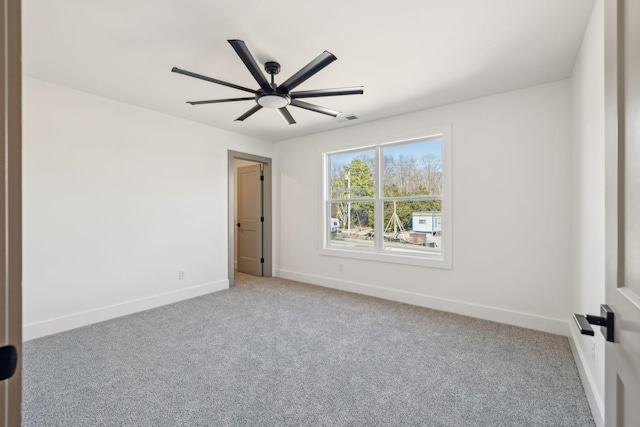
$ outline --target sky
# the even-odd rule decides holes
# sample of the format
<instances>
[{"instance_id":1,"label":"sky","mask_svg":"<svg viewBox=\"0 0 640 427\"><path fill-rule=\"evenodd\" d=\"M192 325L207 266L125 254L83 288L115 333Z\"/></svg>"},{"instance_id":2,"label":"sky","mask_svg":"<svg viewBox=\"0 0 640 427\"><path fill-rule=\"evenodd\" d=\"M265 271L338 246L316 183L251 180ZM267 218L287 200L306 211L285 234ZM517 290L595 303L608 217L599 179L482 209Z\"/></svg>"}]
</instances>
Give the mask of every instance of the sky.
<instances>
[{"instance_id":1,"label":"sky","mask_svg":"<svg viewBox=\"0 0 640 427\"><path fill-rule=\"evenodd\" d=\"M424 155L432 154L442 159L442 138L436 139L431 139L421 142L406 144L397 144L383 146L383 155L387 156L391 155L397 158L401 155L405 155L413 156L419 159ZM335 154L331 155L331 162L332 166L338 165L341 166L349 164L354 158L359 157L365 154L373 158L375 155L375 148L366 149L350 152Z\"/></svg>"}]
</instances>

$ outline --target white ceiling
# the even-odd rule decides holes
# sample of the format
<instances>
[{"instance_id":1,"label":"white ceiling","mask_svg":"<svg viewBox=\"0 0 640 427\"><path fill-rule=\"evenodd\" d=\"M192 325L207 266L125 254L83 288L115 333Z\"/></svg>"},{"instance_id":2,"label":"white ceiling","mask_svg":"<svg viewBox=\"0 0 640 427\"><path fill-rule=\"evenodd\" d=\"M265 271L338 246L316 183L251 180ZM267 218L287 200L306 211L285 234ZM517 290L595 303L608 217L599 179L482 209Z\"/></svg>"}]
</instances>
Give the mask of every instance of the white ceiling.
<instances>
[{"instance_id":1,"label":"white ceiling","mask_svg":"<svg viewBox=\"0 0 640 427\"><path fill-rule=\"evenodd\" d=\"M31 0L23 1L23 67L25 75L265 140L277 141L548 82L569 77L595 0L332 0L312 1L290 0ZM283 67L275 82L280 84L326 49L339 59L295 89L302 90L364 85L365 95L318 98L304 100L360 117L350 122L293 107L288 107L298 124L287 125L275 110L263 109L243 122L233 121L255 104L251 101L191 106L184 101L252 96L241 91L169 72L173 66L251 88L259 87L226 40L243 39L259 64L274 59Z\"/></svg>"}]
</instances>

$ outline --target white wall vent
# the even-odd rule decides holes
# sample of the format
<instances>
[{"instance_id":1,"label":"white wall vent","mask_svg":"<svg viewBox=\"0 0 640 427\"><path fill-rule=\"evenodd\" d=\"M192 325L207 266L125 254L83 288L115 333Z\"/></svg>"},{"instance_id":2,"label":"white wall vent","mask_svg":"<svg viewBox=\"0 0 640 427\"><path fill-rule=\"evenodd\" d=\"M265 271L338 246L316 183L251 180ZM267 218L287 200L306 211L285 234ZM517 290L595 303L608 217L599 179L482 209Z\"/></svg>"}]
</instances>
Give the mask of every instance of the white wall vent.
<instances>
[{"instance_id":1,"label":"white wall vent","mask_svg":"<svg viewBox=\"0 0 640 427\"><path fill-rule=\"evenodd\" d=\"M341 122L351 121L359 119L355 114L342 114L336 118L336 121Z\"/></svg>"}]
</instances>

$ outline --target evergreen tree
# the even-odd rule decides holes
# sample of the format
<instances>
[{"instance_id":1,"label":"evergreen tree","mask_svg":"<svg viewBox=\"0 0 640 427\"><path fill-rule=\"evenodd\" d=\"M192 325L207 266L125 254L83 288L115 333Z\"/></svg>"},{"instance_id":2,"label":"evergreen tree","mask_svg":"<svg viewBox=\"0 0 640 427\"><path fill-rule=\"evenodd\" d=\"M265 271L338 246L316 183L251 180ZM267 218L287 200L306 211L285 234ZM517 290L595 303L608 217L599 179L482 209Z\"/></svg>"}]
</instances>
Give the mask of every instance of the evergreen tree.
<instances>
[{"instance_id":1,"label":"evergreen tree","mask_svg":"<svg viewBox=\"0 0 640 427\"><path fill-rule=\"evenodd\" d=\"M366 156L361 157L355 158L348 164L343 167L339 177L332 180L332 197L338 199L344 199L346 201L338 204L336 215L341 222L342 228L347 228L348 220L349 204L346 199L350 200L364 198L373 198L375 193L374 182L372 167L372 159ZM374 204L371 202L360 202L354 201L350 203L351 205L351 223L352 227L373 227L374 215Z\"/></svg>"}]
</instances>

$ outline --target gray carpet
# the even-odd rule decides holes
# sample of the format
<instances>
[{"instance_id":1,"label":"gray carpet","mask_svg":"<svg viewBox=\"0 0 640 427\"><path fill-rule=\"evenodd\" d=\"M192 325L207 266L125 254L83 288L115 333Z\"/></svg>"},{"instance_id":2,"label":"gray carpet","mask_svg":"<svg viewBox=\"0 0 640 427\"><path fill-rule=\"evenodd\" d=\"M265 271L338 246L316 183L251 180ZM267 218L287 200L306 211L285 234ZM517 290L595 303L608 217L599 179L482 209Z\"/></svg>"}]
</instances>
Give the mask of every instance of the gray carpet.
<instances>
[{"instance_id":1,"label":"gray carpet","mask_svg":"<svg viewBox=\"0 0 640 427\"><path fill-rule=\"evenodd\" d=\"M487 426L594 426L567 338L505 325L279 279L261 279L238 274L236 288L24 343L23 426L314 426L318 425Z\"/></svg>"}]
</instances>

